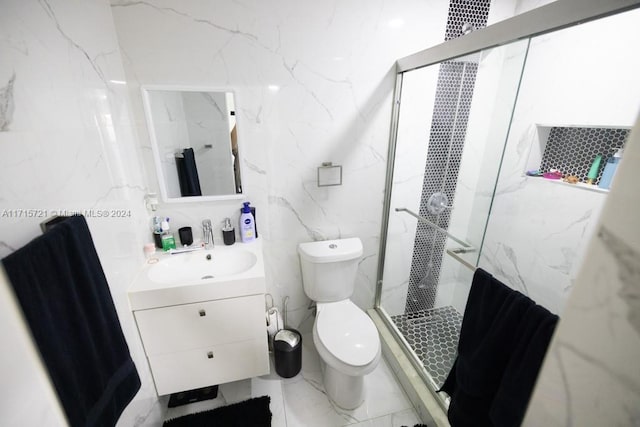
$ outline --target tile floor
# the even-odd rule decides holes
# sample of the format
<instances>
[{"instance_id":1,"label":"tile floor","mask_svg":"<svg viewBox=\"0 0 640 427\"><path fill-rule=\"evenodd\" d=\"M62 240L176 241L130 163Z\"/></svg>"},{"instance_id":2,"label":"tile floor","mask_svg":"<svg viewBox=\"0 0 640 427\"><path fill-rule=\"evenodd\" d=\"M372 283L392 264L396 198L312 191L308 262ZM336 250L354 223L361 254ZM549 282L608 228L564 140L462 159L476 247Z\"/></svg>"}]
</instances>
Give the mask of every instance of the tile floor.
<instances>
[{"instance_id":1,"label":"tile floor","mask_svg":"<svg viewBox=\"0 0 640 427\"><path fill-rule=\"evenodd\" d=\"M216 399L191 404L165 410L164 419L174 418L187 414L207 410L259 396L266 395L271 396L272 427L337 427L341 426L364 427L411 427L421 422L386 361L382 359L377 369L365 378L367 393L366 401L356 410L344 410L332 404L325 394L322 383L320 360L313 344L311 331L303 334L302 371L296 376L289 379L280 378L275 372L272 361L271 374L264 376L221 385ZM162 397L162 404L165 409L169 397Z\"/></svg>"},{"instance_id":2,"label":"tile floor","mask_svg":"<svg viewBox=\"0 0 640 427\"><path fill-rule=\"evenodd\" d=\"M431 375L437 389L443 385L453 365L456 358L461 325L463 316L453 306L443 306L436 308L417 311L417 312L392 316L392 320L414 351L416 355L422 362L425 368Z\"/></svg>"}]
</instances>

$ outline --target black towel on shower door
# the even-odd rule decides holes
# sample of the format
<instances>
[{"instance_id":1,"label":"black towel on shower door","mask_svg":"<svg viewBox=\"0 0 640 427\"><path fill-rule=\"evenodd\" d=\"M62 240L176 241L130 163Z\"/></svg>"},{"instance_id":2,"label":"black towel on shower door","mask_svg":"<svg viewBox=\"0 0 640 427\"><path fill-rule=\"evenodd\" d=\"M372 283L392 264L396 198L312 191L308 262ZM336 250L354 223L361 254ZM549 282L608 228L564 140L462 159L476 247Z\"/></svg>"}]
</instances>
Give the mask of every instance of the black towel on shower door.
<instances>
[{"instance_id":1,"label":"black towel on shower door","mask_svg":"<svg viewBox=\"0 0 640 427\"><path fill-rule=\"evenodd\" d=\"M477 269L474 276L462 323L457 358L441 390L451 395L448 417L452 427L511 427L520 425L539 370L558 318L521 293L507 287L482 269Z\"/></svg>"},{"instance_id":2,"label":"black towel on shower door","mask_svg":"<svg viewBox=\"0 0 640 427\"><path fill-rule=\"evenodd\" d=\"M490 409L490 417L496 427L507 427L521 425L542 364L559 317L551 313L543 307L533 303L524 314L524 318L517 333L516 342Z\"/></svg>"},{"instance_id":3,"label":"black towel on shower door","mask_svg":"<svg viewBox=\"0 0 640 427\"><path fill-rule=\"evenodd\" d=\"M180 190L183 197L192 196L202 196L195 159L194 149L188 148L182 151L182 157L177 155L175 159L179 181Z\"/></svg>"},{"instance_id":4,"label":"black towel on shower door","mask_svg":"<svg viewBox=\"0 0 640 427\"><path fill-rule=\"evenodd\" d=\"M114 426L125 408L140 388L140 380L121 329L109 288L84 217L73 216L60 223L22 248L3 259L3 264L65 413L70 426Z\"/></svg>"}]
</instances>

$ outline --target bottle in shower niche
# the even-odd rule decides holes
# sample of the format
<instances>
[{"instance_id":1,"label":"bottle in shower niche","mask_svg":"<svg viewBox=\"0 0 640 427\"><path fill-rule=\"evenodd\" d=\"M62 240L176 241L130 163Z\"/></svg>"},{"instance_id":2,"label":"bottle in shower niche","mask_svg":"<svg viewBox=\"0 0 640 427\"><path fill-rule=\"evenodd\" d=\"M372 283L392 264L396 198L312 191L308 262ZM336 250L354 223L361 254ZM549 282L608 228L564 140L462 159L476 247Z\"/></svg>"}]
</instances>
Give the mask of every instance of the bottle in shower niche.
<instances>
[{"instance_id":1,"label":"bottle in shower niche","mask_svg":"<svg viewBox=\"0 0 640 427\"><path fill-rule=\"evenodd\" d=\"M614 176L617 170L618 165L621 160L623 153L623 148L619 148L613 156L608 159L605 165L602 175L598 184L600 188L609 189Z\"/></svg>"},{"instance_id":2,"label":"bottle in shower niche","mask_svg":"<svg viewBox=\"0 0 640 427\"><path fill-rule=\"evenodd\" d=\"M241 239L243 243L251 242L255 240L255 222L249 206L250 202L244 202L242 210L240 217L240 221L239 228Z\"/></svg>"}]
</instances>

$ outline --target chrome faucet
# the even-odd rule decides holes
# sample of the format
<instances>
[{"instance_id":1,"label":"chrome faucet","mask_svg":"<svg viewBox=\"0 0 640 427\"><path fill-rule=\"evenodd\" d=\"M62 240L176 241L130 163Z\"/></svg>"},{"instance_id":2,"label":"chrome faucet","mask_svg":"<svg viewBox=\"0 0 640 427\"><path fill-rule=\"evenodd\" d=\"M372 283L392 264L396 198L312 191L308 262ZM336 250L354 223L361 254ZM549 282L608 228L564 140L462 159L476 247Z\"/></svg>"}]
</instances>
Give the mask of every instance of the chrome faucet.
<instances>
[{"instance_id":1,"label":"chrome faucet","mask_svg":"<svg viewBox=\"0 0 640 427\"><path fill-rule=\"evenodd\" d=\"M203 233L203 240L205 247L205 249L209 247L210 244L212 248L214 244L213 231L211 221L212 220L206 219L202 221Z\"/></svg>"}]
</instances>

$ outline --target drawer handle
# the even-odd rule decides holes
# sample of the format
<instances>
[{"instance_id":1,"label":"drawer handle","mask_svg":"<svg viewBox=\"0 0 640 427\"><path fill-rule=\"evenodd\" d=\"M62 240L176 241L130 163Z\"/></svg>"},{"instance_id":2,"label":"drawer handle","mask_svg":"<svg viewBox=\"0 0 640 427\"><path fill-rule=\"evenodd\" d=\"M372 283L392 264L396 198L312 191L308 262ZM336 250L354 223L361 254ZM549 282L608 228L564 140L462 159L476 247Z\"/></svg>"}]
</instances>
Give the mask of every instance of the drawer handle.
<instances>
[{"instance_id":1,"label":"drawer handle","mask_svg":"<svg viewBox=\"0 0 640 427\"><path fill-rule=\"evenodd\" d=\"M208 359L210 359L214 358L213 352L209 351L208 353L207 351L207 355Z\"/></svg>"},{"instance_id":2,"label":"drawer handle","mask_svg":"<svg viewBox=\"0 0 640 427\"><path fill-rule=\"evenodd\" d=\"M198 311L200 312L199 313L200 317L202 317L206 316L206 311L202 309Z\"/></svg>"}]
</instances>

